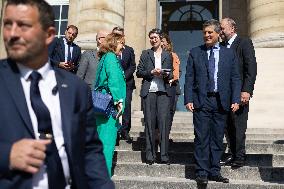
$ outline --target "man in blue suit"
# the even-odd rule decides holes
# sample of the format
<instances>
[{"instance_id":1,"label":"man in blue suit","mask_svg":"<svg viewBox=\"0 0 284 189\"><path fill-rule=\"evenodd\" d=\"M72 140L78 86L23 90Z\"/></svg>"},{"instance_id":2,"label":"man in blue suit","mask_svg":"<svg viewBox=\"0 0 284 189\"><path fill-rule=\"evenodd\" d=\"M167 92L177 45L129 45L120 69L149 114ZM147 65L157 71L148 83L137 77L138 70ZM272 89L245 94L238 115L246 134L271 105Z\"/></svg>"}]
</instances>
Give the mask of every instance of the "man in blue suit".
<instances>
[{"instance_id":1,"label":"man in blue suit","mask_svg":"<svg viewBox=\"0 0 284 189\"><path fill-rule=\"evenodd\" d=\"M54 38L53 42L49 45L49 57L54 61L55 61L58 66L59 67L66 70L71 72L72 73L76 74L79 65L79 61L81 56L81 49L78 45L74 43L74 41L78 34L78 28L74 25L69 25L66 29L64 38Z\"/></svg>"},{"instance_id":2,"label":"man in blue suit","mask_svg":"<svg viewBox=\"0 0 284 189\"><path fill-rule=\"evenodd\" d=\"M239 109L241 83L238 69L237 58L233 50L220 46L218 42L219 35L221 31L220 23L213 19L203 23L203 35L205 44L192 49L190 53L186 70L184 91L185 97L185 104L187 109L193 112L193 119L195 138L194 140L195 146L194 156L196 161L196 166L195 170L196 174L196 180L198 184L208 184L208 179L217 182L229 183L229 179L221 176L220 171L221 167L219 162L223 151L223 145L224 129L226 124L226 120L230 109L234 112Z\"/></svg>"},{"instance_id":3,"label":"man in blue suit","mask_svg":"<svg viewBox=\"0 0 284 189\"><path fill-rule=\"evenodd\" d=\"M134 89L136 88L135 83L134 77L134 73L136 69L135 56L133 48L129 46L125 45L120 57L121 65L124 71L126 82L126 94L125 107L124 112L122 118L122 124L123 126L121 132L121 139L123 139L130 143L132 142L132 138L130 137L129 132L131 128L131 108L132 94ZM112 31L113 33L117 33L123 35L124 35L124 29L119 27L114 27Z\"/></svg>"},{"instance_id":4,"label":"man in blue suit","mask_svg":"<svg viewBox=\"0 0 284 189\"><path fill-rule=\"evenodd\" d=\"M8 58L0 61L0 147L1 151L0 160L0 189L64 189L68 188L81 189L113 189L114 185L109 176L107 171L101 144L96 129L89 89L87 85L76 76L56 67L48 58L48 46L52 41L55 35L54 18L52 7L43 0L7 0L3 18L3 36Z\"/></svg>"}]
</instances>

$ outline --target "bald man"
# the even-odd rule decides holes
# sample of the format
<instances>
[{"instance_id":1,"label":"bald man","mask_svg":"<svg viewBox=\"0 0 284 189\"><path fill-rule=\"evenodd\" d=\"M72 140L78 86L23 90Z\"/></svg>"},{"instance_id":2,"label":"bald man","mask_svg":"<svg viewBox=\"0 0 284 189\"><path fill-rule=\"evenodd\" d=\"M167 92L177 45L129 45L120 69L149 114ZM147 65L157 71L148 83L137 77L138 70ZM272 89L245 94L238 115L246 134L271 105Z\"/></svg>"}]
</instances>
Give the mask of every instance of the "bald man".
<instances>
[{"instance_id":1,"label":"bald man","mask_svg":"<svg viewBox=\"0 0 284 189\"><path fill-rule=\"evenodd\" d=\"M99 60L98 61L97 53L101 44L104 40L105 38L110 32L106 30L99 30L96 36L97 48L93 50L87 50L83 53L79 62L79 67L77 72L77 76L83 80L88 84L91 89L93 89L94 85L94 82L96 74L97 64Z\"/></svg>"}]
</instances>

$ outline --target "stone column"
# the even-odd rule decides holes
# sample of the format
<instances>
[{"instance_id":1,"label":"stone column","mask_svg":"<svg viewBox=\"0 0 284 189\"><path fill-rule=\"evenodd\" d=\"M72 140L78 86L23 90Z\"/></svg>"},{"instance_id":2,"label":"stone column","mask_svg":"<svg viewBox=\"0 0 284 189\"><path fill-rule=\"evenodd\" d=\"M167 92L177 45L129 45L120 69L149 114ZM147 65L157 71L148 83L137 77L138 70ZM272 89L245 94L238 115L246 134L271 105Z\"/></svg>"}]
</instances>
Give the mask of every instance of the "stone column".
<instances>
[{"instance_id":1,"label":"stone column","mask_svg":"<svg viewBox=\"0 0 284 189\"><path fill-rule=\"evenodd\" d=\"M157 19L156 15L157 11L156 6L157 4L156 0L125 0L125 24L124 26L126 38L126 43L134 48L136 57L136 64L138 64L142 50L149 48L150 44L149 45L148 33L152 28L156 27ZM141 84L142 80L135 77L136 90L134 90L132 104L132 109L133 111L137 110L141 110L141 99L139 95L140 94Z\"/></svg>"},{"instance_id":2,"label":"stone column","mask_svg":"<svg viewBox=\"0 0 284 189\"><path fill-rule=\"evenodd\" d=\"M284 0L247 0L248 6L248 24L249 26L248 31L249 35L252 39L256 47L284 47L284 8Z\"/></svg>"},{"instance_id":3,"label":"stone column","mask_svg":"<svg viewBox=\"0 0 284 189\"><path fill-rule=\"evenodd\" d=\"M118 26L123 27L124 17L124 0L98 0L100 1L95 0L89 1L91 0L80 0L82 1L74 0L70 0L69 17L69 23L76 23L79 29L79 34L76 40L79 45L84 49L92 49L96 47L96 42L95 40L96 32L101 29L112 30L113 27Z\"/></svg>"}]
</instances>

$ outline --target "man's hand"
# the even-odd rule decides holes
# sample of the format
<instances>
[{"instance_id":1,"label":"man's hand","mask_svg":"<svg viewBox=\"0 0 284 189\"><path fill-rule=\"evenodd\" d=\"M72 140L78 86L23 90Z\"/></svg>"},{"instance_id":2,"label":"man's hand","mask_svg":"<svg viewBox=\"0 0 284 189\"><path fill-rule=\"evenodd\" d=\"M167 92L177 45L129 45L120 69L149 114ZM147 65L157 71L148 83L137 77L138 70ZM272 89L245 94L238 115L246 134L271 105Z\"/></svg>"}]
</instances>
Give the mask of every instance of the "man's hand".
<instances>
[{"instance_id":1,"label":"man's hand","mask_svg":"<svg viewBox=\"0 0 284 189\"><path fill-rule=\"evenodd\" d=\"M244 105L248 104L248 103L250 99L250 93L246 92L241 92L241 104Z\"/></svg>"},{"instance_id":2,"label":"man's hand","mask_svg":"<svg viewBox=\"0 0 284 189\"><path fill-rule=\"evenodd\" d=\"M151 74L155 76L161 76L162 70L160 68L156 68L152 70L151 69Z\"/></svg>"},{"instance_id":3,"label":"man's hand","mask_svg":"<svg viewBox=\"0 0 284 189\"><path fill-rule=\"evenodd\" d=\"M239 108L239 104L237 103L235 103L231 105L232 112L236 112Z\"/></svg>"},{"instance_id":4,"label":"man's hand","mask_svg":"<svg viewBox=\"0 0 284 189\"><path fill-rule=\"evenodd\" d=\"M13 169L23 171L29 173L34 174L38 172L41 165L43 165L45 157L46 157L45 150L46 152L46 146L51 143L51 140L43 140L27 139L23 139L14 143L12 146L10 154L10 168Z\"/></svg>"},{"instance_id":5,"label":"man's hand","mask_svg":"<svg viewBox=\"0 0 284 189\"><path fill-rule=\"evenodd\" d=\"M72 70L74 68L74 64L72 63L64 62L60 62L58 66L59 67L68 71Z\"/></svg>"},{"instance_id":6,"label":"man's hand","mask_svg":"<svg viewBox=\"0 0 284 189\"><path fill-rule=\"evenodd\" d=\"M187 104L186 105L186 109L192 112L194 111L194 108L193 103L189 103Z\"/></svg>"}]
</instances>

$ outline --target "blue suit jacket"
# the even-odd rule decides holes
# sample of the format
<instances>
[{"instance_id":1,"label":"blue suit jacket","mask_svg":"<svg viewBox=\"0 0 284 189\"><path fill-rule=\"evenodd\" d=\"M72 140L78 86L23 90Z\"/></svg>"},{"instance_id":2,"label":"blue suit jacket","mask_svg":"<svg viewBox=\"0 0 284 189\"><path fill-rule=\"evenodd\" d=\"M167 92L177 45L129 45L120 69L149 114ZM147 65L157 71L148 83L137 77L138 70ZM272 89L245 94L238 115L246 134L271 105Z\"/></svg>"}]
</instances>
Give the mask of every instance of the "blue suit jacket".
<instances>
[{"instance_id":1,"label":"blue suit jacket","mask_svg":"<svg viewBox=\"0 0 284 189\"><path fill-rule=\"evenodd\" d=\"M207 49L205 45L203 45L192 49L189 55L186 71L185 79L184 94L184 101L185 105L192 102L195 108L202 108L206 97L207 97L208 73L208 60ZM220 45L219 58L218 71L217 78L218 76L217 83L218 91L220 95L220 98L223 109L229 111L231 103L240 103L241 82L238 67L238 60L235 53L232 49L228 49Z\"/></svg>"},{"instance_id":2,"label":"blue suit jacket","mask_svg":"<svg viewBox=\"0 0 284 189\"><path fill-rule=\"evenodd\" d=\"M70 172L76 188L97 189L105 189L114 188L113 183L109 178L104 158L102 144L98 138L93 112L92 103L88 86L76 76L58 68L54 67L57 82L60 101L63 134L70 166ZM32 179L32 175L24 172L9 169L9 157L12 145L19 140L26 138L35 138L31 120L26 102L24 93L20 79L20 73L16 64L9 60L0 60L0 112L0 147L1 151L0 160L0 189L31 189Z\"/></svg>"},{"instance_id":3,"label":"blue suit jacket","mask_svg":"<svg viewBox=\"0 0 284 189\"><path fill-rule=\"evenodd\" d=\"M49 45L48 52L49 50L49 57L57 64L59 64L59 62L65 62L65 47L63 38L54 38L53 42ZM72 73L76 73L78 68L79 61L81 56L81 48L77 45L74 43L72 43L73 50L72 53L71 62L74 63L75 67L73 70L71 70Z\"/></svg>"},{"instance_id":4,"label":"blue suit jacket","mask_svg":"<svg viewBox=\"0 0 284 189\"><path fill-rule=\"evenodd\" d=\"M126 85L128 89L134 89L136 88L135 84L134 75L133 75L136 69L135 56L133 48L126 45L125 44L125 48L122 52L122 56L121 65L124 71L126 81Z\"/></svg>"}]
</instances>

